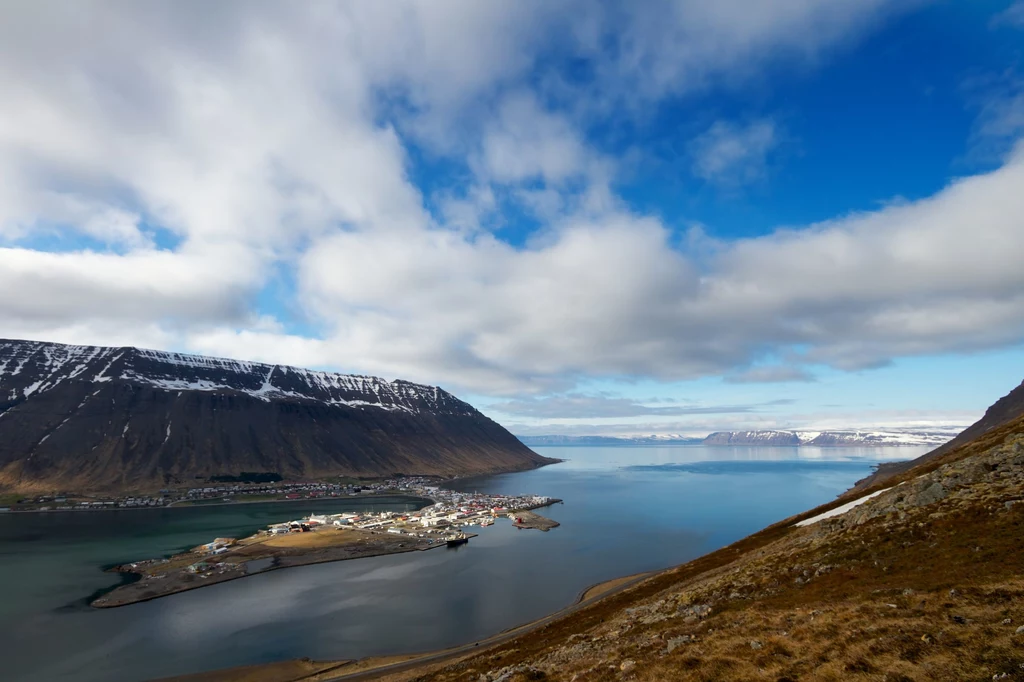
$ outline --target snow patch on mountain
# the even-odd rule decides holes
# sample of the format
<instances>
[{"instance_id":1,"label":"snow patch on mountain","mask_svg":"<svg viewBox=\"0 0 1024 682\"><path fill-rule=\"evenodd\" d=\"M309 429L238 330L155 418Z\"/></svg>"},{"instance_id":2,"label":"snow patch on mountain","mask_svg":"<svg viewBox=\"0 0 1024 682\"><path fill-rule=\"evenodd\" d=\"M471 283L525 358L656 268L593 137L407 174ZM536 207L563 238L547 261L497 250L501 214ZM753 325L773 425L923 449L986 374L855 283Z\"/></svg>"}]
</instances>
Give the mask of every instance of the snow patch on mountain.
<instances>
[{"instance_id":1,"label":"snow patch on mountain","mask_svg":"<svg viewBox=\"0 0 1024 682\"><path fill-rule=\"evenodd\" d=\"M116 381L171 391L195 391L241 393L267 402L279 400L309 400L331 405L361 409L371 408L412 413L435 412L450 414L475 414L472 407L439 388L398 380L391 382L375 377L334 373L280 365L133 348L107 348L26 341L0 341L0 383L12 385L12 398L26 398L71 380L104 383Z\"/></svg>"}]
</instances>

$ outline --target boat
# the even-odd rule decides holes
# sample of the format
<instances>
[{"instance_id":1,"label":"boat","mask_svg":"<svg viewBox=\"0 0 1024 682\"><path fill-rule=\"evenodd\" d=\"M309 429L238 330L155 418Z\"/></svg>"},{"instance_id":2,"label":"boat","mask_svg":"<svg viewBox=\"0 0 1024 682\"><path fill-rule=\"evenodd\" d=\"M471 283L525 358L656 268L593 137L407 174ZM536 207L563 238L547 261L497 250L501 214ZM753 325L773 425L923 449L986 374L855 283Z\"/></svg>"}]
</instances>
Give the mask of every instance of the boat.
<instances>
[{"instance_id":1,"label":"boat","mask_svg":"<svg viewBox=\"0 0 1024 682\"><path fill-rule=\"evenodd\" d=\"M481 527L484 527L494 525L494 519L482 519L479 523Z\"/></svg>"},{"instance_id":2,"label":"boat","mask_svg":"<svg viewBox=\"0 0 1024 682\"><path fill-rule=\"evenodd\" d=\"M468 543L469 537L464 533L460 533L457 535L446 538L446 542L448 547L452 547Z\"/></svg>"}]
</instances>

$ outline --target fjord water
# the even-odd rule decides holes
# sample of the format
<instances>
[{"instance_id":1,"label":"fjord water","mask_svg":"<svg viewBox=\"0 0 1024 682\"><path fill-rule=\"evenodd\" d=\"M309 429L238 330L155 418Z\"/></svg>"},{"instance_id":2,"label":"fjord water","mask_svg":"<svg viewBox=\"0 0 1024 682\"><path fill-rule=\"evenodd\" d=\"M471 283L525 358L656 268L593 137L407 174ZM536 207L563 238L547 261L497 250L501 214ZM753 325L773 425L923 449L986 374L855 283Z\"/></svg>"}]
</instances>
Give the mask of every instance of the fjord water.
<instances>
[{"instance_id":1,"label":"fjord water","mask_svg":"<svg viewBox=\"0 0 1024 682\"><path fill-rule=\"evenodd\" d=\"M293 658L336 659L431 650L469 642L550 613L571 603L583 588L600 581L677 564L713 550L783 518L828 501L870 472L872 463L919 456L928 448L813 449L815 448L685 447L537 447L539 453L568 461L533 471L457 481L452 488L468 491L548 495L566 502L539 511L563 524L549 533L516 529L505 519L484 530L466 546L280 570L122 608L98 610L86 606L89 595L118 583L119 576L102 572L103 566L172 553L219 536L242 536L270 523L318 511L350 509L412 509L417 500L399 497L331 502L274 503L160 510L0 515L0 645L4 680L142 680L210 669Z\"/></svg>"}]
</instances>

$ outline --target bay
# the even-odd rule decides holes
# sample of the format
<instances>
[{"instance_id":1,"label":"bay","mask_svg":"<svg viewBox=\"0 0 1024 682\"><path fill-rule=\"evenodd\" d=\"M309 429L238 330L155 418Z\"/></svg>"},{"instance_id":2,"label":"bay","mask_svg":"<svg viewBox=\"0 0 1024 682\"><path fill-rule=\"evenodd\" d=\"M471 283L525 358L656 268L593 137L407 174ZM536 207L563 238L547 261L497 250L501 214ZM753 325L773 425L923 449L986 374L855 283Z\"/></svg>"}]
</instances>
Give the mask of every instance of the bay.
<instances>
[{"instance_id":1,"label":"bay","mask_svg":"<svg viewBox=\"0 0 1024 682\"><path fill-rule=\"evenodd\" d=\"M549 533L517 529L503 519L463 546L275 571L122 608L99 610L86 606L90 595L117 584L119 577L102 571L108 565L177 552L216 536L242 536L273 522L331 509L412 509L417 500L399 497L335 502L277 503L140 511L0 515L0 647L6 680L138 680L305 656L325 660L433 650L469 642L548 614L570 604L588 585L621 576L668 567L695 558L784 518L830 500L868 473L875 462L916 457L926 448L845 449L659 446L655 447L536 447L539 453L568 461L529 472L460 480L449 485L456 490L553 496L566 502L539 511L563 524Z\"/></svg>"}]
</instances>

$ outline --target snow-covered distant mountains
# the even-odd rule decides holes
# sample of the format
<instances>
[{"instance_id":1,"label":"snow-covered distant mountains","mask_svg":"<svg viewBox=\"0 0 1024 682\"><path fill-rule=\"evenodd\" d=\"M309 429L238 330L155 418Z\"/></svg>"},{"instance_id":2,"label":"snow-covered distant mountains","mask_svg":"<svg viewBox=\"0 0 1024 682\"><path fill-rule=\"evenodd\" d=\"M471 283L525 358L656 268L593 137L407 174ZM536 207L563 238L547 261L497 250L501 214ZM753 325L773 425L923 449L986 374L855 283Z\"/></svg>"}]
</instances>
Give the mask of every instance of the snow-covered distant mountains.
<instances>
[{"instance_id":1,"label":"snow-covered distant mountains","mask_svg":"<svg viewBox=\"0 0 1024 682\"><path fill-rule=\"evenodd\" d=\"M131 348L88 347L26 341L0 340L0 486L28 489L114 489L181 484L245 472L273 472L290 479L343 475L435 474L462 475L527 469L549 463L475 408L440 388L405 382L308 370L292 367Z\"/></svg>"},{"instance_id":2,"label":"snow-covered distant mountains","mask_svg":"<svg viewBox=\"0 0 1024 682\"><path fill-rule=\"evenodd\" d=\"M521 441L530 446L556 445L633 445L686 444L699 444L719 446L741 445L775 447L813 446L818 447L926 446L939 446L955 437L960 429L955 427L941 429L919 430L904 429L841 431L779 431L771 430L716 432L704 438L672 435L657 435L637 437L569 436L520 436Z\"/></svg>"},{"instance_id":3,"label":"snow-covered distant mountains","mask_svg":"<svg viewBox=\"0 0 1024 682\"><path fill-rule=\"evenodd\" d=\"M764 431L718 432L710 434L702 442L709 445L754 445L787 446L850 447L881 446L938 446L955 437L960 429L938 430L887 430L827 431Z\"/></svg>"}]
</instances>

